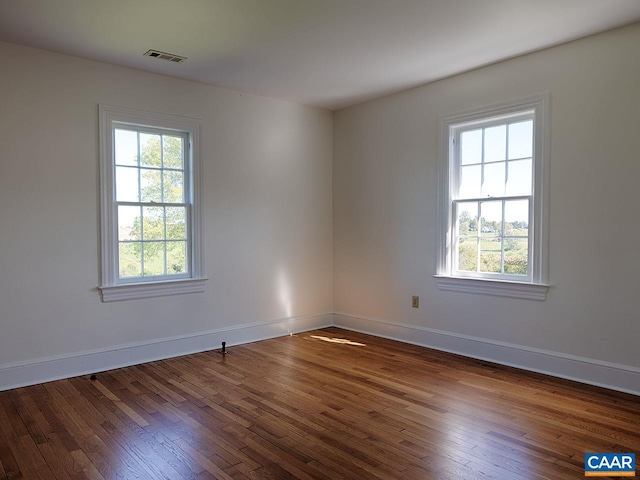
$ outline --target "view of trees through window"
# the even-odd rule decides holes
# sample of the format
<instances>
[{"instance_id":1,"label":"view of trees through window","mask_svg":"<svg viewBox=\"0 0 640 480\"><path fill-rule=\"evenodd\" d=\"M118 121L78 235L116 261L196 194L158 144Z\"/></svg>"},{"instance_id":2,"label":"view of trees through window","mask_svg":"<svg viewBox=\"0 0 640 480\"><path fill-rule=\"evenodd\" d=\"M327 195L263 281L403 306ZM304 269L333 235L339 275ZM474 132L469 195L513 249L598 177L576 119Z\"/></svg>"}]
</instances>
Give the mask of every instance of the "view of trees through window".
<instances>
[{"instance_id":1,"label":"view of trees through window","mask_svg":"<svg viewBox=\"0 0 640 480\"><path fill-rule=\"evenodd\" d=\"M519 275L526 275L528 270L528 223L523 215L519 220L513 213L519 211L528 211L528 201L515 201L466 202L458 205L458 269L464 271L490 273L501 273ZM502 208L507 216L502 217ZM478 218L478 208L481 212Z\"/></svg>"},{"instance_id":2,"label":"view of trees through window","mask_svg":"<svg viewBox=\"0 0 640 480\"><path fill-rule=\"evenodd\" d=\"M185 199L185 140L184 136L123 129L117 128L115 132L115 166L118 237L119 277L139 277L180 275L188 273L187 229L188 205Z\"/></svg>"}]
</instances>

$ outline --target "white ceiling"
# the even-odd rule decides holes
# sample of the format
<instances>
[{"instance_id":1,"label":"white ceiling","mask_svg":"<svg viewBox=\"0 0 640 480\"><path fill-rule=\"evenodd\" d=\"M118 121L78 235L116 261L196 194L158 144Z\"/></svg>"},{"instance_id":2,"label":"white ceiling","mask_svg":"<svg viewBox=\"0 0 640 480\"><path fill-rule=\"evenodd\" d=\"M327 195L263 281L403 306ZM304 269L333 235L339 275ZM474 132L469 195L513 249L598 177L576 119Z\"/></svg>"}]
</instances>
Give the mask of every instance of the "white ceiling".
<instances>
[{"instance_id":1,"label":"white ceiling","mask_svg":"<svg viewBox=\"0 0 640 480\"><path fill-rule=\"evenodd\" d=\"M640 20L640 0L172 0L0 0L0 40L21 44L230 88L250 93L331 109L337 109L396 91L419 85L504 59L558 44ZM142 56L149 48L189 57L185 63L177 64Z\"/></svg>"}]
</instances>

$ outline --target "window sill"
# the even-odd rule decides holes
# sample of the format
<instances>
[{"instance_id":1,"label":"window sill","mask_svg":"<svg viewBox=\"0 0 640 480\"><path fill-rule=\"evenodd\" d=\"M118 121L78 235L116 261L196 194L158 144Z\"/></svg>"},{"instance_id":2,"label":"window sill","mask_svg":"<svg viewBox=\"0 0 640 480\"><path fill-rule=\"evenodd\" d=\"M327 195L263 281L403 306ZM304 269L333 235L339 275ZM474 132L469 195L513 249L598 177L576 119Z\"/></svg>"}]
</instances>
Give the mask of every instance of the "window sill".
<instances>
[{"instance_id":1,"label":"window sill","mask_svg":"<svg viewBox=\"0 0 640 480\"><path fill-rule=\"evenodd\" d=\"M204 292L205 283L208 278L200 278L196 279L188 279L146 283L122 284L121 285L103 286L97 287L101 290L102 296L102 301L105 303L110 302L174 295Z\"/></svg>"},{"instance_id":2,"label":"window sill","mask_svg":"<svg viewBox=\"0 0 640 480\"><path fill-rule=\"evenodd\" d=\"M439 288L443 290L499 296L517 298L541 301L545 301L549 287L549 285L543 284L518 282L495 280L460 277L456 277L441 275L435 275Z\"/></svg>"}]
</instances>

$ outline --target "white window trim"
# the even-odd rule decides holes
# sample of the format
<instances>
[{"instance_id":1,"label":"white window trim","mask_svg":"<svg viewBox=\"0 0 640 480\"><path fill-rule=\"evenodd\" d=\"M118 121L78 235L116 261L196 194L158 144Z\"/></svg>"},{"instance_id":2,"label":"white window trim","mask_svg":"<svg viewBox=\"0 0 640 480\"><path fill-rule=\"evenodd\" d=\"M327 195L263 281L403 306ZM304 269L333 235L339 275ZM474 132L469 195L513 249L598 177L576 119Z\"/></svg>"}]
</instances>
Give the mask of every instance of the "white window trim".
<instances>
[{"instance_id":1,"label":"white window trim","mask_svg":"<svg viewBox=\"0 0 640 480\"><path fill-rule=\"evenodd\" d=\"M201 124L198 120L171 115L148 112L129 108L104 105L99 105L100 175L101 203L101 282L99 288L102 294L102 301L107 302L190 293L200 293L204 291L204 285L207 279L204 272L203 237L203 219L200 182L201 175L200 152ZM193 199L191 223L191 263L190 278L171 280L151 280L134 283L118 281L117 258L117 249L118 245L114 196L113 141L113 123L124 123L138 126L155 127L189 133L191 144L191 194Z\"/></svg>"},{"instance_id":2,"label":"white window trim","mask_svg":"<svg viewBox=\"0 0 640 480\"><path fill-rule=\"evenodd\" d=\"M440 118L439 123L439 156L437 240L437 271L435 277L440 289L471 293L495 295L536 300L545 300L549 286L548 281L549 172L550 134L550 94L547 93L494 105ZM516 281L471 277L452 276L451 249L453 220L452 215L452 199L450 189L450 177L453 169L450 160L450 155L453 144L452 126L518 113L527 110L534 110L534 158L533 189L534 195L532 248L532 272L531 281Z\"/></svg>"}]
</instances>

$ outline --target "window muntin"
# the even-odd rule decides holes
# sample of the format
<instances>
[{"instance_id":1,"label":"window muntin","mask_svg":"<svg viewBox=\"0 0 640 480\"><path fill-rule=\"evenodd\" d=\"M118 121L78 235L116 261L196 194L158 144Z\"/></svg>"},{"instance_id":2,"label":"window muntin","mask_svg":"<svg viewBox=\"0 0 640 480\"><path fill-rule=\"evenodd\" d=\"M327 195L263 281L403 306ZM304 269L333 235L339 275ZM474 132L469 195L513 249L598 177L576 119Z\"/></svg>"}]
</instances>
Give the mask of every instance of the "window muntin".
<instances>
[{"instance_id":1,"label":"window muntin","mask_svg":"<svg viewBox=\"0 0 640 480\"><path fill-rule=\"evenodd\" d=\"M99 105L100 129L101 240L101 284L99 288L104 302L178 294L203 292L206 279L204 273L202 213L200 205L200 160L199 143L201 127L200 121L184 117L140 111L128 108Z\"/></svg>"},{"instance_id":2,"label":"window muntin","mask_svg":"<svg viewBox=\"0 0 640 480\"><path fill-rule=\"evenodd\" d=\"M451 163L452 171L451 199L452 227L452 274L459 276L477 276L530 281L532 276L530 257L531 233L529 226L531 222L533 199L533 110L512 115L451 127L452 141Z\"/></svg>"}]
</instances>

